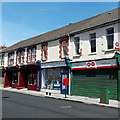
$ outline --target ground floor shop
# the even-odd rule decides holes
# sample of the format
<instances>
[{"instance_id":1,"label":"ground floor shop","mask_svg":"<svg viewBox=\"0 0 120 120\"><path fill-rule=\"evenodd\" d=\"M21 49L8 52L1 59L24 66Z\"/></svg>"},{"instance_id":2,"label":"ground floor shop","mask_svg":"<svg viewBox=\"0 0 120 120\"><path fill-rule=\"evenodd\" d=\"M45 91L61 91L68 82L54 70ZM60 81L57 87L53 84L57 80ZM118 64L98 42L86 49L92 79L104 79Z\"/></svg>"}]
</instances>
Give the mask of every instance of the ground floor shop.
<instances>
[{"instance_id":1,"label":"ground floor shop","mask_svg":"<svg viewBox=\"0 0 120 120\"><path fill-rule=\"evenodd\" d=\"M64 94L66 92L68 95L69 91L69 87L68 85L66 90L65 91L65 86L63 84L63 79L65 78L69 78L69 71L65 63L66 62L52 62L50 63L45 63L41 64L41 89L46 89L57 90L62 94Z\"/></svg>"},{"instance_id":2,"label":"ground floor shop","mask_svg":"<svg viewBox=\"0 0 120 120\"><path fill-rule=\"evenodd\" d=\"M4 79L4 87L10 87L20 89L24 88L28 88L28 90L33 90L38 91L39 89L39 83L38 85L39 77L39 69L37 65L23 65L25 66L21 66L9 67L5 68Z\"/></svg>"},{"instance_id":3,"label":"ground floor shop","mask_svg":"<svg viewBox=\"0 0 120 120\"><path fill-rule=\"evenodd\" d=\"M67 67L65 62L63 61L59 61L57 62L41 63L29 65L25 65L10 67L10 66L5 68L4 79L5 77L4 86L5 87L10 87L19 89L26 88L29 90L33 90L37 91L44 90L48 90L48 89L60 91L58 92L62 94L66 93L69 94L69 86L65 87L63 84L63 79L65 78L69 78L69 71Z\"/></svg>"},{"instance_id":4,"label":"ground floor shop","mask_svg":"<svg viewBox=\"0 0 120 120\"><path fill-rule=\"evenodd\" d=\"M119 67L116 62L116 59L105 59L103 60L90 61L80 62L72 63L71 80L71 95L75 95L91 97L95 98L96 97L100 98L100 97L103 92L103 90L108 90L109 98L110 99L119 99L119 87L120 87L118 83L119 81Z\"/></svg>"}]
</instances>

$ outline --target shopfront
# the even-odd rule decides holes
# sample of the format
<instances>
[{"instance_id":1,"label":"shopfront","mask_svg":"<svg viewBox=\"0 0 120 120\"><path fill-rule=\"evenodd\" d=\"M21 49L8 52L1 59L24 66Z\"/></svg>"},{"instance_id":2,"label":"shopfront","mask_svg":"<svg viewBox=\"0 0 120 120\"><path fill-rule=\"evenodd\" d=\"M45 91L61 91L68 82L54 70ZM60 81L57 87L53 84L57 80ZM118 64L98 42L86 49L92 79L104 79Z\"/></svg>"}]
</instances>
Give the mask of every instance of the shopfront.
<instances>
[{"instance_id":1,"label":"shopfront","mask_svg":"<svg viewBox=\"0 0 120 120\"><path fill-rule=\"evenodd\" d=\"M65 92L65 86L61 83L63 83L63 78L67 78L69 77L69 73L67 68L65 62L51 62L49 63L43 63L41 64L42 78L41 85L41 89L49 89L56 90L60 91L61 94L64 94ZM69 88L67 88L67 95L69 92Z\"/></svg>"},{"instance_id":2,"label":"shopfront","mask_svg":"<svg viewBox=\"0 0 120 120\"><path fill-rule=\"evenodd\" d=\"M101 93L104 88L109 90L109 98L111 99L115 99L115 101L118 97L118 67L116 63L116 59L103 59L105 60L88 61L84 62L80 62L72 63L71 81L71 95L88 96L86 97L100 98Z\"/></svg>"},{"instance_id":3,"label":"shopfront","mask_svg":"<svg viewBox=\"0 0 120 120\"><path fill-rule=\"evenodd\" d=\"M7 67L6 69L5 67L4 74L4 79L5 77L4 83L4 87L8 87L17 88L18 84L18 67Z\"/></svg>"},{"instance_id":4,"label":"shopfront","mask_svg":"<svg viewBox=\"0 0 120 120\"><path fill-rule=\"evenodd\" d=\"M26 88L28 88L28 90L32 90L37 91L39 90L39 69L38 65L34 64L30 64L32 65L21 66L21 73L22 77L21 80L24 81L23 83Z\"/></svg>"},{"instance_id":5,"label":"shopfront","mask_svg":"<svg viewBox=\"0 0 120 120\"><path fill-rule=\"evenodd\" d=\"M12 67L6 68L5 69L4 78L5 76L4 87L10 87L20 89L24 88L28 88L28 90L33 90L38 91L39 89L39 69L38 65L34 64L30 65L24 65Z\"/></svg>"}]
</instances>

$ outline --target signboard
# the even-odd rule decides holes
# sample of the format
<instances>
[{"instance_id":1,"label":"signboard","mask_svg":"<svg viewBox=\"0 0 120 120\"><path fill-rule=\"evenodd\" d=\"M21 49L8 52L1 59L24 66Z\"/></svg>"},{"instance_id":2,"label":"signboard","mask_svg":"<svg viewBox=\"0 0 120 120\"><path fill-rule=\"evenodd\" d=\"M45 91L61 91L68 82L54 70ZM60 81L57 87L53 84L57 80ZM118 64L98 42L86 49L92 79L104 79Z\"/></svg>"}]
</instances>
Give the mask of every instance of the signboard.
<instances>
[{"instance_id":1,"label":"signboard","mask_svg":"<svg viewBox=\"0 0 120 120\"><path fill-rule=\"evenodd\" d=\"M51 62L45 63L41 63L41 68L48 68L61 67L66 67L66 65L65 61L57 61L59 62L55 61L57 62Z\"/></svg>"},{"instance_id":2,"label":"signboard","mask_svg":"<svg viewBox=\"0 0 120 120\"><path fill-rule=\"evenodd\" d=\"M92 61L84 62L80 62L72 63L72 68L90 68L94 67L94 68L108 66L113 66L118 65L116 63L116 59L108 59L106 60L100 60Z\"/></svg>"}]
</instances>

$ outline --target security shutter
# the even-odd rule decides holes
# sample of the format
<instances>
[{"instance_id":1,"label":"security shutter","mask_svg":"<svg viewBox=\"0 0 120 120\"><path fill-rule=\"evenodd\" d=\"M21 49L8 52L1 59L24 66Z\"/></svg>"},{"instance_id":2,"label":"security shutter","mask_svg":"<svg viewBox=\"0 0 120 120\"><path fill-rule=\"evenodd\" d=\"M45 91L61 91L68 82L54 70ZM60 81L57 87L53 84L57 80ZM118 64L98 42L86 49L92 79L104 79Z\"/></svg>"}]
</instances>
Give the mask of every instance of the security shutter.
<instances>
[{"instance_id":1,"label":"security shutter","mask_svg":"<svg viewBox=\"0 0 120 120\"><path fill-rule=\"evenodd\" d=\"M96 70L84 70L74 71L72 72L71 89L71 94L74 95L84 96L91 97L100 97L100 95L102 88L109 88L109 98L112 99L117 99L117 71L119 70L115 69L98 69Z\"/></svg>"}]
</instances>

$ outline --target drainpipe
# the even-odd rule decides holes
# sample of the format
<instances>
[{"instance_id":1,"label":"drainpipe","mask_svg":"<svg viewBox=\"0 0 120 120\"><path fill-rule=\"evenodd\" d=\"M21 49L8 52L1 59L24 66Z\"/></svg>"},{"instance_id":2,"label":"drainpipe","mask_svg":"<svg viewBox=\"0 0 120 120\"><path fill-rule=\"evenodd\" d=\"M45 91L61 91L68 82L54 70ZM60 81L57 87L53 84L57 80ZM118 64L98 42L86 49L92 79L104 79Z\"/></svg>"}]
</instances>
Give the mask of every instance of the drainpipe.
<instances>
[{"instance_id":1,"label":"drainpipe","mask_svg":"<svg viewBox=\"0 0 120 120\"><path fill-rule=\"evenodd\" d=\"M67 68L69 75L69 94L70 96L70 92L71 82L71 78L70 80L71 76L71 61L70 63L71 59L70 61L69 56L65 56L65 62L67 66ZM70 50L70 35L68 33L68 35L69 39L68 37L69 41L69 50ZM70 55L70 51L69 51L69 55Z\"/></svg>"},{"instance_id":2,"label":"drainpipe","mask_svg":"<svg viewBox=\"0 0 120 120\"><path fill-rule=\"evenodd\" d=\"M41 89L42 79L42 74L41 65L41 61L39 60L36 62L39 67L39 87L38 91L42 90Z\"/></svg>"},{"instance_id":3,"label":"drainpipe","mask_svg":"<svg viewBox=\"0 0 120 120\"><path fill-rule=\"evenodd\" d=\"M120 53L118 53L118 50L115 54L116 62L118 66L118 76L117 89L117 98L120 102Z\"/></svg>"}]
</instances>

